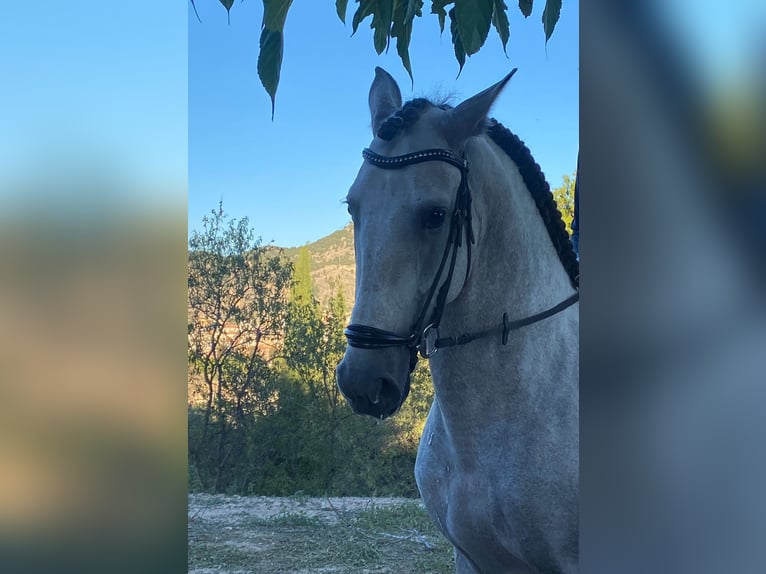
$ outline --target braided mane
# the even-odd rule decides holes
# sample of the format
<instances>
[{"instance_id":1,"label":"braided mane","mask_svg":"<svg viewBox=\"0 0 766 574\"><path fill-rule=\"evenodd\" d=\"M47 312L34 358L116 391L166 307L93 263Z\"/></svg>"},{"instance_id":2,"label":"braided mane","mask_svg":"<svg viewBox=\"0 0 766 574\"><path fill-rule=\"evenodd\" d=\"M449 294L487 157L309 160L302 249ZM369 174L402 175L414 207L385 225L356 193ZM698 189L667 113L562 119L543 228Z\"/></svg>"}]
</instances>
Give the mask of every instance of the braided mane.
<instances>
[{"instance_id":1,"label":"braided mane","mask_svg":"<svg viewBox=\"0 0 766 574\"><path fill-rule=\"evenodd\" d=\"M559 258L575 288L579 288L579 264L571 241L549 185L539 165L535 161L530 151L521 139L496 120L490 119L486 131L487 135L504 151L517 166L524 182L532 196ZM391 140L416 123L423 111L430 105L449 110L449 106L435 104L424 98L416 98L404 104L402 108L385 120L378 130L377 136L385 140Z\"/></svg>"},{"instance_id":2,"label":"braided mane","mask_svg":"<svg viewBox=\"0 0 766 574\"><path fill-rule=\"evenodd\" d=\"M560 260L566 271L574 287L579 289L579 263L570 238L548 183L539 165L535 161L528 148L521 139L500 123L492 119L486 133L516 164L526 186L533 198Z\"/></svg>"}]
</instances>

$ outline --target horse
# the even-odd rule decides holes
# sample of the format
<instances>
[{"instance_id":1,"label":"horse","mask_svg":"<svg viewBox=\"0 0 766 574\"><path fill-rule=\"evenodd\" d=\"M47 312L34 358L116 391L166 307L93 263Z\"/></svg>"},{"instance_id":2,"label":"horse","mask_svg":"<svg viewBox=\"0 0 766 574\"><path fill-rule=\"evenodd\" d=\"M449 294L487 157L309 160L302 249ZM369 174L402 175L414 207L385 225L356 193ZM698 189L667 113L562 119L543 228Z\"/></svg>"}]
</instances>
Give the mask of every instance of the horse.
<instances>
[{"instance_id":1,"label":"horse","mask_svg":"<svg viewBox=\"0 0 766 574\"><path fill-rule=\"evenodd\" d=\"M573 573L578 571L578 474L579 264L543 174L521 139L487 115L515 69L498 83L453 107L418 97L404 105L395 79L378 67L368 95L373 138L346 199L354 230L356 274L354 307L345 334L349 345L335 372L339 388L356 413L383 419L396 413L408 395L411 375L419 356L429 359L435 394L420 441L415 466L415 478L428 514L453 547L457 574L534 573Z\"/></svg>"}]
</instances>

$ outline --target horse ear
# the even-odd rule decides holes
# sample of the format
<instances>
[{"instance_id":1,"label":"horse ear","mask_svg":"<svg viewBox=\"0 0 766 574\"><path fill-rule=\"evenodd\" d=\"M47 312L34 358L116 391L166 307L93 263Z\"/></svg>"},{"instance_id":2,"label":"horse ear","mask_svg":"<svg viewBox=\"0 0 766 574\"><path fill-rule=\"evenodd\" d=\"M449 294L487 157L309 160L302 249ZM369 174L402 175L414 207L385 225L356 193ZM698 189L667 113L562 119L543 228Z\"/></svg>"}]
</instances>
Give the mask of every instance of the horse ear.
<instances>
[{"instance_id":1,"label":"horse ear","mask_svg":"<svg viewBox=\"0 0 766 574\"><path fill-rule=\"evenodd\" d=\"M451 137L460 142L483 131L488 114L493 104L507 83L517 70L515 67L510 73L497 83L468 99L450 111L446 119L448 131Z\"/></svg>"},{"instance_id":2,"label":"horse ear","mask_svg":"<svg viewBox=\"0 0 766 574\"><path fill-rule=\"evenodd\" d=\"M396 82L393 77L380 67L375 67L376 74L370 89L369 96L369 103L373 135L376 135L380 127L385 120L402 106L401 92Z\"/></svg>"}]
</instances>

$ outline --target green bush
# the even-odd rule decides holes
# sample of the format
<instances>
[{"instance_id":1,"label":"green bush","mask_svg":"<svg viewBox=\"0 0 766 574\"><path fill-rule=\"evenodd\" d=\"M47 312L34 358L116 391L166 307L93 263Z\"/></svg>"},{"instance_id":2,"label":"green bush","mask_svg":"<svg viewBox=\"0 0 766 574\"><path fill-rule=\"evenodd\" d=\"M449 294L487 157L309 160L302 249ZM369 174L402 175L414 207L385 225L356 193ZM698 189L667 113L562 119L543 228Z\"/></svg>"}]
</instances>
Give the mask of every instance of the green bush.
<instances>
[{"instance_id":1,"label":"green bush","mask_svg":"<svg viewBox=\"0 0 766 574\"><path fill-rule=\"evenodd\" d=\"M252 418L247 425L229 431L233 441L242 444L241 459L229 461L222 479L214 480L219 474L217 458L214 453L218 447L218 435L208 434L207 443L201 443L203 414L199 409L189 409L189 445L190 449L189 478L190 489L254 495L288 496L298 492L310 495L367 496L419 496L413 474L420 430L432 397L430 378L425 368L420 368L414 377L411 395L400 412L393 418L383 422L353 414L344 401L333 415L328 406L317 399L295 378L283 373L277 385L278 401L273 413Z\"/></svg>"},{"instance_id":2,"label":"green bush","mask_svg":"<svg viewBox=\"0 0 766 574\"><path fill-rule=\"evenodd\" d=\"M279 254L263 247L246 220L231 220L220 207L203 220L203 232L194 232L189 242L189 389L188 434L189 488L194 491L285 496L298 492L308 495L418 495L413 470L420 433L434 394L427 368L422 363L413 374L410 396L398 415L383 422L353 414L336 385L335 369L347 347L343 331L348 312L340 291L323 305L313 295L308 251L302 248L295 267Z\"/></svg>"}]
</instances>

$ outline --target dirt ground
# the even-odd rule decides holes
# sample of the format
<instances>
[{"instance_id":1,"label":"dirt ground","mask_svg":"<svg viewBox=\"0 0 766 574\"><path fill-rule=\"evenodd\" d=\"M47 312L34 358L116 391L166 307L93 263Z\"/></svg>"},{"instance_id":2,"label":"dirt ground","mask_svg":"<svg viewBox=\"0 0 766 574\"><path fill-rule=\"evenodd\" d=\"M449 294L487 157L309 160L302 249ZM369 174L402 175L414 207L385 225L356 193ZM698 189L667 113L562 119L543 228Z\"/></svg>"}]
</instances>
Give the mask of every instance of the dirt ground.
<instances>
[{"instance_id":1,"label":"dirt ground","mask_svg":"<svg viewBox=\"0 0 766 574\"><path fill-rule=\"evenodd\" d=\"M199 517L206 521L215 522L224 526L233 526L247 518L253 518L265 520L287 514L301 514L305 516L319 518L324 522L335 524L344 513L367 510L373 507L382 508L413 503L413 499L401 498L323 497L293 497L235 496L200 494L189 494L189 519Z\"/></svg>"},{"instance_id":2,"label":"dirt ground","mask_svg":"<svg viewBox=\"0 0 766 574\"><path fill-rule=\"evenodd\" d=\"M454 570L451 547L436 530L427 515L420 501L403 498L381 498L247 497L201 494L190 494L188 508L189 574L231 574L270 573L279 574L337 573L362 574L450 573Z\"/></svg>"}]
</instances>

